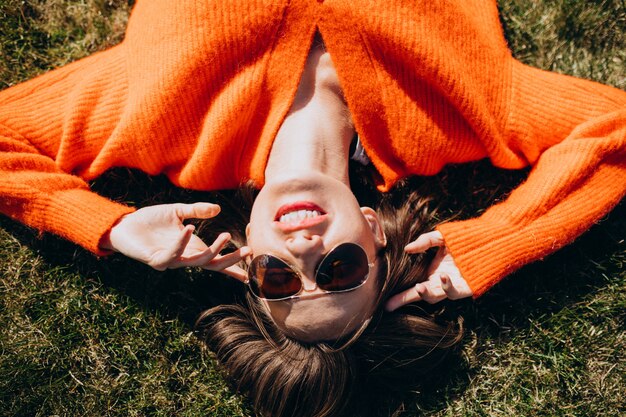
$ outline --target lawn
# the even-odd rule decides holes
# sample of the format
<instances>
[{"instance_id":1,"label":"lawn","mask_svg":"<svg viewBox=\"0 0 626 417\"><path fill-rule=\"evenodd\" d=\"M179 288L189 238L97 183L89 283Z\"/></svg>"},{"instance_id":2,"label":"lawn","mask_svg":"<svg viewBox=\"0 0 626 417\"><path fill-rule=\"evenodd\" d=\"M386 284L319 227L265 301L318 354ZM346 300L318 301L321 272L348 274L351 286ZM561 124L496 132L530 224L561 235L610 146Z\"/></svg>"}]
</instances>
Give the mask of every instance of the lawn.
<instances>
[{"instance_id":1,"label":"lawn","mask_svg":"<svg viewBox=\"0 0 626 417\"><path fill-rule=\"evenodd\" d=\"M199 311L229 297L229 281L190 270L158 272L120 257L99 260L78 247L47 234L43 236L0 215L0 416L253 416L245 400L234 392L219 372L214 357L194 335L193 322ZM396 416L625 416L626 410L626 206L624 202L571 246L512 275L476 302L464 300L446 306L466 317L467 334L462 354L442 376L441 381L423 392L407 393ZM500 2L506 34L515 56L527 64L626 88L626 3L622 0L512 0ZM120 42L130 8L126 0L0 0L0 89ZM498 171L485 162L447 169L433 180L445 191L444 211L468 217L479 214L493 199L502 199L526 174ZM122 170L111 173L93 185L101 192L135 205L216 197L174 189L165 180ZM391 412L380 410L381 417Z\"/></svg>"}]
</instances>

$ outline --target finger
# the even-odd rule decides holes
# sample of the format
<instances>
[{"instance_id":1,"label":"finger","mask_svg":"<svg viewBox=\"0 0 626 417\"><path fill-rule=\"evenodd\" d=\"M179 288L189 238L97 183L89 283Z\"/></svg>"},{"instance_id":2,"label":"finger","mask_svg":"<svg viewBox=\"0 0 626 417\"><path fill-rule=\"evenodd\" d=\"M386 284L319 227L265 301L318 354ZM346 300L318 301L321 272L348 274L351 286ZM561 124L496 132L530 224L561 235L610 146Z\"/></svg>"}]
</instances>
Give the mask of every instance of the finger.
<instances>
[{"instance_id":1,"label":"finger","mask_svg":"<svg viewBox=\"0 0 626 417\"><path fill-rule=\"evenodd\" d=\"M428 281L425 281L423 289L420 291L423 300L430 304L434 304L443 300L448 297L447 296L441 285L432 284L437 280L433 277L429 277Z\"/></svg>"},{"instance_id":2,"label":"finger","mask_svg":"<svg viewBox=\"0 0 626 417\"><path fill-rule=\"evenodd\" d=\"M227 268L223 269L223 273L244 283L247 281L247 272L238 266L234 265Z\"/></svg>"},{"instance_id":3,"label":"finger","mask_svg":"<svg viewBox=\"0 0 626 417\"><path fill-rule=\"evenodd\" d=\"M221 233L216 239L212 245L202 250L191 255L183 255L180 259L180 261L185 263L185 266L201 266L209 262L216 257L230 239L231 237L229 233Z\"/></svg>"},{"instance_id":4,"label":"finger","mask_svg":"<svg viewBox=\"0 0 626 417\"><path fill-rule=\"evenodd\" d=\"M185 250L181 256L181 259L188 259L197 257L201 256L206 253L206 252L209 247L198 235L194 233L191 238L185 249Z\"/></svg>"},{"instance_id":5,"label":"finger","mask_svg":"<svg viewBox=\"0 0 626 417\"><path fill-rule=\"evenodd\" d=\"M155 269L162 271L170 267L175 267L173 264L180 258L191 238L195 229L194 225L187 225L182 230L178 237L177 241L168 249L157 253L157 255L147 263Z\"/></svg>"},{"instance_id":6,"label":"finger","mask_svg":"<svg viewBox=\"0 0 626 417\"><path fill-rule=\"evenodd\" d=\"M249 254L249 249L245 247L224 255L219 255L217 256L209 262L201 266L206 269L218 271L226 268L236 264L239 262Z\"/></svg>"},{"instance_id":7,"label":"finger","mask_svg":"<svg viewBox=\"0 0 626 417\"><path fill-rule=\"evenodd\" d=\"M420 283L415 286L393 296L389 299L385 305L385 311L391 312L395 310L400 307L413 302L420 301L422 298L421 292L423 287Z\"/></svg>"},{"instance_id":8,"label":"finger","mask_svg":"<svg viewBox=\"0 0 626 417\"><path fill-rule=\"evenodd\" d=\"M446 295L448 299L454 300L460 298L459 293L453 282L447 274L441 274L440 278L441 282L441 286Z\"/></svg>"},{"instance_id":9,"label":"finger","mask_svg":"<svg viewBox=\"0 0 626 417\"><path fill-rule=\"evenodd\" d=\"M177 216L180 220L193 219L205 219L210 218L215 216L219 213L221 209L219 205L205 202L198 202L190 204L177 203L173 205Z\"/></svg>"},{"instance_id":10,"label":"finger","mask_svg":"<svg viewBox=\"0 0 626 417\"><path fill-rule=\"evenodd\" d=\"M443 246L444 242L443 238L440 232L435 230L431 232L420 235L416 240L412 242L405 246L405 251L408 253L420 253L424 252L432 247Z\"/></svg>"},{"instance_id":11,"label":"finger","mask_svg":"<svg viewBox=\"0 0 626 417\"><path fill-rule=\"evenodd\" d=\"M232 252L225 255L220 255L219 253L230 239L230 234L223 232L216 240L213 245L201 253L188 257L181 257L179 261L179 266L201 267L208 270L219 271L234 265L249 256L252 252L248 246L244 246Z\"/></svg>"},{"instance_id":12,"label":"finger","mask_svg":"<svg viewBox=\"0 0 626 417\"><path fill-rule=\"evenodd\" d=\"M217 256L228 242L229 242L231 238L231 234L224 232L226 233L220 233L211 246L209 246L209 250L211 250L214 254L214 256Z\"/></svg>"}]
</instances>

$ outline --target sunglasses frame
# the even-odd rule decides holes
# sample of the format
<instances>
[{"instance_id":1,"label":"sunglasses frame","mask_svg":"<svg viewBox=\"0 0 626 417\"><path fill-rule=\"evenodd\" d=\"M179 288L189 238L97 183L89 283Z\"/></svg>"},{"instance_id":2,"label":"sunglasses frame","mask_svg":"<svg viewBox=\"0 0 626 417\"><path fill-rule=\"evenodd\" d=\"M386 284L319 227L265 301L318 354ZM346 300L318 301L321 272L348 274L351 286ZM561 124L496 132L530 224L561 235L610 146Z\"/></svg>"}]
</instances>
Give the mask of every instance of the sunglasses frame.
<instances>
[{"instance_id":1,"label":"sunglasses frame","mask_svg":"<svg viewBox=\"0 0 626 417\"><path fill-rule=\"evenodd\" d=\"M325 290L321 288L319 289L326 294L341 293L353 291L359 288L365 284L369 278L372 267L375 265L375 262L370 263L365 249L359 244L351 242L344 242L336 245L326 253L317 265L315 269L314 282L315 280L315 288L306 291L313 291L318 288L317 279L320 267L330 254L339 247L347 244L356 246L362 250L367 260L368 271L360 284L352 288L341 290ZM305 291L304 282L302 278L303 274L301 270L278 256L270 254L264 254L254 257L250 263L250 265L258 258L262 256L270 256L279 260L289 267L299 280L301 285L300 290L294 294L286 297L269 299L256 294L252 288L251 283L249 278L246 279L245 284L247 284L250 292L256 298L268 301L282 301L300 298L300 294Z\"/></svg>"}]
</instances>

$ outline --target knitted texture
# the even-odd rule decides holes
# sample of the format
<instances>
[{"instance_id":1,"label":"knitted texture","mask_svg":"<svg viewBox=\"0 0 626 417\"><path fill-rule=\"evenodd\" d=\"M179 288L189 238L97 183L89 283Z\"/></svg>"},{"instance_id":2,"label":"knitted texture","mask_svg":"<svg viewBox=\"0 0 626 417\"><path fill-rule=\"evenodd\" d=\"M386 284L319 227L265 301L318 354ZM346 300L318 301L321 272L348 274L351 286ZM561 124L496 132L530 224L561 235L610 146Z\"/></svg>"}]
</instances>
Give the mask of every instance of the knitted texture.
<instances>
[{"instance_id":1,"label":"knitted texture","mask_svg":"<svg viewBox=\"0 0 626 417\"><path fill-rule=\"evenodd\" d=\"M479 218L445 224L439 227L464 277L478 296L510 272L569 243L617 204L626 192L626 93L603 85L524 66L512 58L503 36L495 3L482 0L429 1L267 0L198 1L139 0L132 12L122 44L0 92L0 211L42 231L54 232L100 255L99 240L122 215L134 209L107 200L90 191L87 183L114 166L138 168L149 174L166 174L175 185L198 190L230 189L251 178L260 187L272 142L292 102L316 31L320 32L331 55L363 145L382 178L381 191L388 190L400 177L437 174L445 165L488 158L498 167L513 169L533 165L529 178L505 201L492 207Z\"/></svg>"}]
</instances>

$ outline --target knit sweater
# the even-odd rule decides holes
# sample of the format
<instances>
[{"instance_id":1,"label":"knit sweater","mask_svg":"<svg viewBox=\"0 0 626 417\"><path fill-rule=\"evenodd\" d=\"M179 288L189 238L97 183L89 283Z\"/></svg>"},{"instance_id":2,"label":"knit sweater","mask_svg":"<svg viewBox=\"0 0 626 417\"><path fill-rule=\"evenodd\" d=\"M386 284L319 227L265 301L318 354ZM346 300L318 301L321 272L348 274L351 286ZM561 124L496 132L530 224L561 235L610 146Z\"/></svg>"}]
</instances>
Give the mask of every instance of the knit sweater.
<instances>
[{"instance_id":1,"label":"knit sweater","mask_svg":"<svg viewBox=\"0 0 626 417\"><path fill-rule=\"evenodd\" d=\"M411 175L434 175L447 165L489 158L495 166L510 169L533 166L528 178L510 196L475 219L447 223L438 227L463 276L477 297L508 273L569 243L617 204L626 192L626 93L606 86L525 66L512 57L502 33L495 2L480 0L417 1L339 0L235 0L229 1L139 0L132 11L124 41L119 45L0 92L0 211L41 231L56 233L102 256L99 241L118 219L134 209L97 196L87 184L112 167L133 167L154 175L164 173L177 186L200 190L230 189L249 179L262 187L265 167L274 138L292 103L315 32L319 31L331 56L362 143L381 178L380 191L388 190L398 179Z\"/></svg>"}]
</instances>

